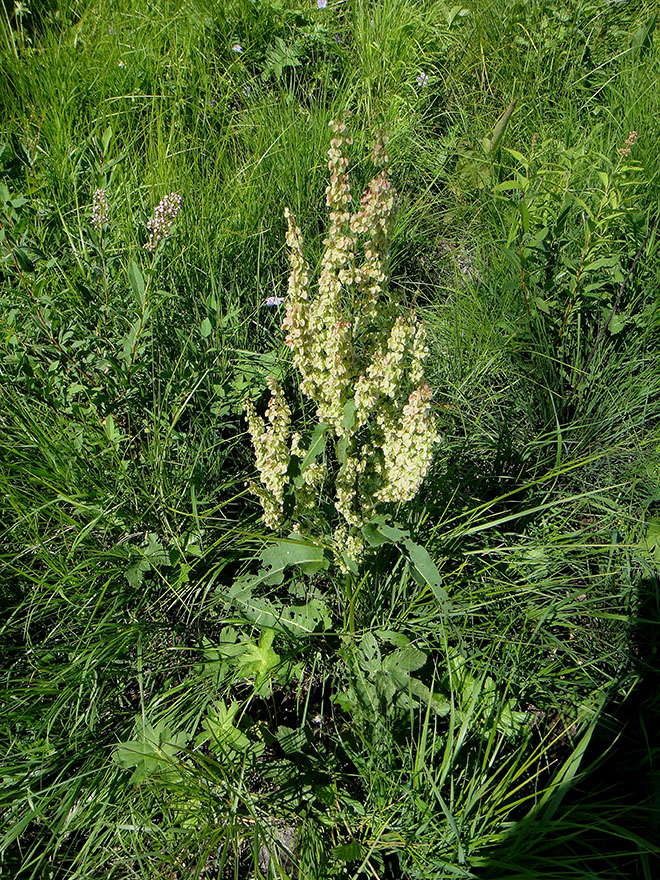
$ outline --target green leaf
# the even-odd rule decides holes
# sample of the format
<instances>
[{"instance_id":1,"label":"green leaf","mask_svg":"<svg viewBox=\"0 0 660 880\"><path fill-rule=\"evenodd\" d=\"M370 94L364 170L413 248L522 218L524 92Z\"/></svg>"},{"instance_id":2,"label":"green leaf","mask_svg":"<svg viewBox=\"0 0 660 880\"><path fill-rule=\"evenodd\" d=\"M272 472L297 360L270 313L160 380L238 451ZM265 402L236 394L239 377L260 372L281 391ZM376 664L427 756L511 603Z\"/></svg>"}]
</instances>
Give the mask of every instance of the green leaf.
<instances>
[{"instance_id":1,"label":"green leaf","mask_svg":"<svg viewBox=\"0 0 660 880\"><path fill-rule=\"evenodd\" d=\"M272 648L275 633L275 629L264 629L258 644L249 643L244 652L237 660L237 669L242 676L255 676L255 691L265 697L269 697L272 692L270 681L272 675L278 668L280 664L280 657Z\"/></svg>"},{"instance_id":2,"label":"green leaf","mask_svg":"<svg viewBox=\"0 0 660 880\"><path fill-rule=\"evenodd\" d=\"M282 584L285 569L290 566L295 565L299 566L304 573L311 574L327 569L330 564L326 558L322 547L296 534L292 533L287 539L277 541L270 545L262 552L261 557L266 570L263 582L269 585Z\"/></svg>"},{"instance_id":3,"label":"green leaf","mask_svg":"<svg viewBox=\"0 0 660 880\"><path fill-rule=\"evenodd\" d=\"M291 728L280 724L276 734L276 737L282 748L287 755L302 753L305 747L308 743L308 740L303 729L299 728Z\"/></svg>"},{"instance_id":4,"label":"green leaf","mask_svg":"<svg viewBox=\"0 0 660 880\"><path fill-rule=\"evenodd\" d=\"M656 564L660 563L660 518L654 517L650 517L647 523L645 535L639 543L638 548L644 556L654 561Z\"/></svg>"},{"instance_id":5,"label":"green leaf","mask_svg":"<svg viewBox=\"0 0 660 880\"><path fill-rule=\"evenodd\" d=\"M411 574L417 583L421 585L429 584L440 605L446 608L448 607L448 595L442 587L442 578L434 562L425 548L409 539L404 542L411 565Z\"/></svg>"},{"instance_id":6,"label":"green leaf","mask_svg":"<svg viewBox=\"0 0 660 880\"><path fill-rule=\"evenodd\" d=\"M328 424L320 422L315 427L311 437L309 446L304 456L300 466L300 473L302 474L316 459L325 449L326 435L329 428Z\"/></svg>"},{"instance_id":7,"label":"green leaf","mask_svg":"<svg viewBox=\"0 0 660 880\"><path fill-rule=\"evenodd\" d=\"M104 132L102 138L102 142L103 156L107 155L110 142L113 134L111 126L108 126Z\"/></svg>"},{"instance_id":8,"label":"green leaf","mask_svg":"<svg viewBox=\"0 0 660 880\"><path fill-rule=\"evenodd\" d=\"M359 665L367 672L373 674L381 668L382 660L380 650L376 639L371 632L367 632L362 638L360 644L360 654L358 658Z\"/></svg>"},{"instance_id":9,"label":"green leaf","mask_svg":"<svg viewBox=\"0 0 660 880\"><path fill-rule=\"evenodd\" d=\"M410 644L402 648L397 649L386 657L383 662L383 670L393 675L397 681L407 681L411 673L422 667L426 663L427 655L413 644Z\"/></svg>"},{"instance_id":10,"label":"green leaf","mask_svg":"<svg viewBox=\"0 0 660 880\"><path fill-rule=\"evenodd\" d=\"M118 450L121 434L115 424L112 414L108 414L104 420L103 424L105 433L113 447Z\"/></svg>"},{"instance_id":11,"label":"green leaf","mask_svg":"<svg viewBox=\"0 0 660 880\"><path fill-rule=\"evenodd\" d=\"M386 543L398 543L409 537L409 532L388 524L384 516L378 516L374 518L362 528L363 534L370 546L375 547L380 546Z\"/></svg>"},{"instance_id":12,"label":"green leaf","mask_svg":"<svg viewBox=\"0 0 660 880\"><path fill-rule=\"evenodd\" d=\"M286 606L279 621L280 625L295 635L305 635L320 630L324 631L330 628L331 622L331 615L327 604L318 598L313 598L303 605Z\"/></svg>"},{"instance_id":13,"label":"green leaf","mask_svg":"<svg viewBox=\"0 0 660 880\"><path fill-rule=\"evenodd\" d=\"M342 427L349 433L353 431L356 421L356 405L354 399L349 399L344 406L342 422Z\"/></svg>"},{"instance_id":14,"label":"green leaf","mask_svg":"<svg viewBox=\"0 0 660 880\"><path fill-rule=\"evenodd\" d=\"M492 153L497 149L503 137L516 104L515 97L510 103L504 113L498 121L494 129L490 140L486 140L484 145L486 153Z\"/></svg>"},{"instance_id":15,"label":"green leaf","mask_svg":"<svg viewBox=\"0 0 660 880\"><path fill-rule=\"evenodd\" d=\"M333 847L332 856L336 859L345 862L350 862L360 860L362 857L362 847L358 841L352 841L352 842Z\"/></svg>"},{"instance_id":16,"label":"green leaf","mask_svg":"<svg viewBox=\"0 0 660 880\"><path fill-rule=\"evenodd\" d=\"M136 784L151 775L172 769L174 763L173 759L189 740L189 735L183 731L175 734L163 720L154 726L140 715L136 721L134 739L117 745L112 757L119 766L125 769L135 768L131 781Z\"/></svg>"},{"instance_id":17,"label":"green leaf","mask_svg":"<svg viewBox=\"0 0 660 880\"><path fill-rule=\"evenodd\" d=\"M627 321L625 317L619 314L615 313L612 317L609 324L608 328L610 335L616 335L622 331L626 327Z\"/></svg>"},{"instance_id":18,"label":"green leaf","mask_svg":"<svg viewBox=\"0 0 660 880\"><path fill-rule=\"evenodd\" d=\"M139 267L135 261L131 260L128 266L128 273L129 283L139 306L143 308L145 303L145 282Z\"/></svg>"},{"instance_id":19,"label":"green leaf","mask_svg":"<svg viewBox=\"0 0 660 880\"><path fill-rule=\"evenodd\" d=\"M200 331L202 338L207 338L211 335L212 331L212 325L210 320L207 316L201 323L200 327Z\"/></svg>"},{"instance_id":20,"label":"green leaf","mask_svg":"<svg viewBox=\"0 0 660 880\"><path fill-rule=\"evenodd\" d=\"M210 709L203 721L203 726L213 740L221 747L227 747L238 752L246 752L251 744L247 736L232 723L239 709L239 704L234 700L228 708L223 701L218 701Z\"/></svg>"},{"instance_id":21,"label":"green leaf","mask_svg":"<svg viewBox=\"0 0 660 880\"><path fill-rule=\"evenodd\" d=\"M520 212L522 229L524 234L528 233L530 224L530 214L529 209L526 202L522 197L518 203L518 207Z\"/></svg>"},{"instance_id":22,"label":"green leaf","mask_svg":"<svg viewBox=\"0 0 660 880\"><path fill-rule=\"evenodd\" d=\"M657 22L658 15L655 13L642 25L641 25L632 37L630 47L636 54L641 54L652 47L652 34Z\"/></svg>"}]
</instances>

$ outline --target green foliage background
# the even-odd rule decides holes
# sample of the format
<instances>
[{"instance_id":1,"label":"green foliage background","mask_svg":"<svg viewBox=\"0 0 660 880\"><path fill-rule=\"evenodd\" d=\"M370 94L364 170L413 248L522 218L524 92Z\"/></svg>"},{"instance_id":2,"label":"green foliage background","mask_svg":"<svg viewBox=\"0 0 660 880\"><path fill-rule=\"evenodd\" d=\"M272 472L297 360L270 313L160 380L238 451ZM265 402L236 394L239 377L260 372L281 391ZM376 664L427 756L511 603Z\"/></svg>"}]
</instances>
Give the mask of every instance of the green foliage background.
<instances>
[{"instance_id":1,"label":"green foliage background","mask_svg":"<svg viewBox=\"0 0 660 880\"><path fill-rule=\"evenodd\" d=\"M658 451L658 251L660 59L654 2L575 0L450 4L405 0L329 2L325 10L284 0L111 0L37 0L0 9L0 775L0 875L9 878L391 877L410 878L652 878L658 873L658 589L660 470ZM341 577L321 560L287 566L244 486L254 468L241 407L247 394L263 407L268 374L280 377L304 427L313 417L296 393L277 311L263 302L286 291L285 204L296 213L314 262L322 253L328 121L350 110L355 190L370 178L367 154L377 127L388 129L399 211L393 240L392 287L404 304L414 304L430 329L432 385L442 438L432 472L414 504L372 531L374 555L360 576ZM163 194L181 193L184 209L152 266L144 247L147 219ZM89 225L93 192L107 187L111 223L101 242ZM640 135L628 158L618 152L633 129ZM515 98L515 106L497 138L497 123Z\"/></svg>"}]
</instances>

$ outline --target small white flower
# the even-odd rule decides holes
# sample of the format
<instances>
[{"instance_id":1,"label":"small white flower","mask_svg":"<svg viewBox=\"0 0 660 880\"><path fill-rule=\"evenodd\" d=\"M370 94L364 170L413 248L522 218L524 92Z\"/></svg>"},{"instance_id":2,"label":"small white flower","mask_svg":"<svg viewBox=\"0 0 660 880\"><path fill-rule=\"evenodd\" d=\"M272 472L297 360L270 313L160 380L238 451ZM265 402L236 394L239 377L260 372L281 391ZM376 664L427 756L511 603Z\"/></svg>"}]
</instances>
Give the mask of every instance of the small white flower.
<instances>
[{"instance_id":1,"label":"small white flower","mask_svg":"<svg viewBox=\"0 0 660 880\"><path fill-rule=\"evenodd\" d=\"M118 67L123 68L125 66L123 61L121 60L119 60L118 63Z\"/></svg>"},{"instance_id":2,"label":"small white flower","mask_svg":"<svg viewBox=\"0 0 660 880\"><path fill-rule=\"evenodd\" d=\"M268 297L267 298L264 303L265 306L273 307L281 305L285 298L273 295Z\"/></svg>"},{"instance_id":3,"label":"small white flower","mask_svg":"<svg viewBox=\"0 0 660 880\"><path fill-rule=\"evenodd\" d=\"M243 87L242 91L245 97L250 97L252 92L251 85L247 84Z\"/></svg>"},{"instance_id":4,"label":"small white flower","mask_svg":"<svg viewBox=\"0 0 660 880\"><path fill-rule=\"evenodd\" d=\"M428 74L421 72L416 80L417 86L424 87L428 86L429 78Z\"/></svg>"},{"instance_id":5,"label":"small white flower","mask_svg":"<svg viewBox=\"0 0 660 880\"><path fill-rule=\"evenodd\" d=\"M325 9L327 6L327 0L317 0L317 5L318 9Z\"/></svg>"},{"instance_id":6,"label":"small white flower","mask_svg":"<svg viewBox=\"0 0 660 880\"><path fill-rule=\"evenodd\" d=\"M239 53L243 52L243 48L240 44L236 44L231 47L232 52Z\"/></svg>"}]
</instances>

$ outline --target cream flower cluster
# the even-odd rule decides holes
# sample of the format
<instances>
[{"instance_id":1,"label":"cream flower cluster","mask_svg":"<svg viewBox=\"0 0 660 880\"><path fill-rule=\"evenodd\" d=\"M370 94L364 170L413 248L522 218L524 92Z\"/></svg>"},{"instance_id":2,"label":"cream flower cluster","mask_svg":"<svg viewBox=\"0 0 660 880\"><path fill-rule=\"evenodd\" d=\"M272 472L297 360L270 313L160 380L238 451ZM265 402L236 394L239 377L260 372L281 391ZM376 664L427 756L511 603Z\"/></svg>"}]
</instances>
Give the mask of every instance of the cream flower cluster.
<instances>
[{"instance_id":1,"label":"cream flower cluster","mask_svg":"<svg viewBox=\"0 0 660 880\"><path fill-rule=\"evenodd\" d=\"M377 493L377 499L382 502L396 502L412 500L418 490L431 463L435 433L430 414L430 408L432 393L428 385L424 385L412 391L403 410L401 418L382 423L383 439L384 471L387 476L383 486Z\"/></svg>"},{"instance_id":2,"label":"cream flower cluster","mask_svg":"<svg viewBox=\"0 0 660 880\"><path fill-rule=\"evenodd\" d=\"M379 504L412 500L429 468L437 436L431 412L431 392L424 379L424 362L428 355L426 332L412 310L398 315L387 289L394 192L388 177L389 158L382 137L374 148L373 159L379 171L366 187L357 210L351 211L352 199L345 146L351 144L344 122L334 123L329 155L330 180L326 192L330 223L315 296L311 289L312 274L304 255L302 234L290 209L285 209L290 269L284 328L302 393L314 403L318 421L327 426L327 438L334 443L334 453L313 461L290 486L295 498L295 523L304 530L318 512L318 498L329 475L328 464L334 464L335 506L339 520L334 532L335 555L356 560L364 550L361 528L375 515ZM291 455L302 463L306 454L300 435L289 436L290 411L278 384L273 381L265 423L248 403L247 414L261 480L254 487L264 506L264 521L273 528L284 526L284 501Z\"/></svg>"},{"instance_id":3,"label":"cream flower cluster","mask_svg":"<svg viewBox=\"0 0 660 880\"><path fill-rule=\"evenodd\" d=\"M246 404L246 414L256 457L256 464L260 477L260 484L252 483L251 488L258 496L264 509L264 522L271 528L276 529L282 527L284 520L284 495L291 453L289 443L291 413L280 385L274 377L269 377L268 386L271 392L271 398L266 413L267 424L256 412L252 401L248 400Z\"/></svg>"}]
</instances>

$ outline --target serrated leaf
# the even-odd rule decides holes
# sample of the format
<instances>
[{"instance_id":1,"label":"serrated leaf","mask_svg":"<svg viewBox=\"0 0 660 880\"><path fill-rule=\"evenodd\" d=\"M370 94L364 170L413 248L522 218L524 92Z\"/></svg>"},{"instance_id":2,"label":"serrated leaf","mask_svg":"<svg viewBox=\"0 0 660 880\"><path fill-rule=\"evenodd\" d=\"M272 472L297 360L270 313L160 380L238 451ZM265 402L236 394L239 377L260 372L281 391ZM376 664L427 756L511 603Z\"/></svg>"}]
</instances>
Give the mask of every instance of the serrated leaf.
<instances>
[{"instance_id":1,"label":"serrated leaf","mask_svg":"<svg viewBox=\"0 0 660 880\"><path fill-rule=\"evenodd\" d=\"M414 645L410 644L402 648L397 649L386 657L383 662L383 668L389 671L394 671L403 676L408 677L413 672L422 667L426 663L427 657L426 653Z\"/></svg>"},{"instance_id":2,"label":"serrated leaf","mask_svg":"<svg viewBox=\"0 0 660 880\"><path fill-rule=\"evenodd\" d=\"M143 579L145 573L151 570L151 567L147 559L141 559L129 567L125 572L125 576L130 586L137 588L141 586Z\"/></svg>"},{"instance_id":3,"label":"serrated leaf","mask_svg":"<svg viewBox=\"0 0 660 880\"><path fill-rule=\"evenodd\" d=\"M170 562L169 553L164 549L163 545L155 533L147 533L145 543L141 551L149 560L152 565L158 565L169 566Z\"/></svg>"},{"instance_id":4,"label":"serrated leaf","mask_svg":"<svg viewBox=\"0 0 660 880\"><path fill-rule=\"evenodd\" d=\"M140 715L136 722L135 735L134 739L119 744L115 747L113 758L117 764L125 769L135 768L131 781L136 784L148 776L158 772L171 770L174 756L188 743L189 736L184 730L175 734L163 720L154 726Z\"/></svg>"},{"instance_id":5,"label":"serrated leaf","mask_svg":"<svg viewBox=\"0 0 660 880\"><path fill-rule=\"evenodd\" d=\"M203 721L203 726L217 744L223 747L228 747L238 752L246 752L251 744L247 736L233 724L240 705L234 700L228 708L222 700L214 704Z\"/></svg>"},{"instance_id":6,"label":"serrated leaf","mask_svg":"<svg viewBox=\"0 0 660 880\"><path fill-rule=\"evenodd\" d=\"M282 748L287 755L301 753L309 742L303 729L297 728L291 728L280 724L276 734L276 737Z\"/></svg>"}]
</instances>

